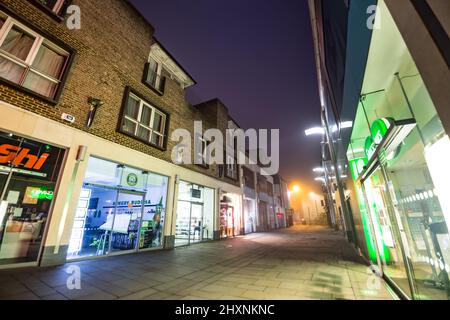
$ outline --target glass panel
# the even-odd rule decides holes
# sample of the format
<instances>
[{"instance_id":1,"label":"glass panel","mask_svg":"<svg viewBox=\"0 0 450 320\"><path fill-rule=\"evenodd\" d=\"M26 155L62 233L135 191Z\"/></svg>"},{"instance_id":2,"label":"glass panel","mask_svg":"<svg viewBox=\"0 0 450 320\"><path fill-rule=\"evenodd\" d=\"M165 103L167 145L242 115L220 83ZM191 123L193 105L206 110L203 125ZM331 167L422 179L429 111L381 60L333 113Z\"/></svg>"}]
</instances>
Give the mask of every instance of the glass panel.
<instances>
[{"instance_id":1,"label":"glass panel","mask_svg":"<svg viewBox=\"0 0 450 320\"><path fill-rule=\"evenodd\" d=\"M1 16L2 14L0 11L0 31L3 26L6 20L5 17Z\"/></svg>"},{"instance_id":2,"label":"glass panel","mask_svg":"<svg viewBox=\"0 0 450 320\"><path fill-rule=\"evenodd\" d=\"M9 32L0 48L1 49L24 61L25 61L28 55L35 40L35 38L27 33L16 26L13 26Z\"/></svg>"},{"instance_id":3,"label":"glass panel","mask_svg":"<svg viewBox=\"0 0 450 320\"><path fill-rule=\"evenodd\" d=\"M163 234L165 214L165 207L167 194L168 178L166 177L154 174L149 174L148 178L147 189L144 211L144 214L140 231L140 241L139 248L142 249L157 247L161 247L162 245Z\"/></svg>"},{"instance_id":4,"label":"glass panel","mask_svg":"<svg viewBox=\"0 0 450 320\"><path fill-rule=\"evenodd\" d=\"M147 129L141 126L139 126L138 129L137 136L142 139L146 141L149 141L150 139L150 130Z\"/></svg>"},{"instance_id":5,"label":"glass panel","mask_svg":"<svg viewBox=\"0 0 450 320\"><path fill-rule=\"evenodd\" d=\"M155 133L152 133L152 137L151 142L152 143L158 146L162 147L163 137Z\"/></svg>"},{"instance_id":6,"label":"glass panel","mask_svg":"<svg viewBox=\"0 0 450 320\"><path fill-rule=\"evenodd\" d=\"M27 75L23 84L23 87L27 88L37 93L47 97L54 98L56 91L58 87L58 83L53 82L31 71L29 71Z\"/></svg>"},{"instance_id":7,"label":"glass panel","mask_svg":"<svg viewBox=\"0 0 450 320\"><path fill-rule=\"evenodd\" d=\"M106 255L109 249L109 244L112 222L114 214L114 202L116 201L117 191L112 189L104 188L85 184L81 191L69 245L68 254L67 258L70 259L84 257Z\"/></svg>"},{"instance_id":8,"label":"glass panel","mask_svg":"<svg viewBox=\"0 0 450 320\"><path fill-rule=\"evenodd\" d=\"M193 203L191 207L191 213L190 228L191 240L190 238L191 243L203 241L203 229L204 228L203 223L203 205L201 204L195 204Z\"/></svg>"},{"instance_id":9,"label":"glass panel","mask_svg":"<svg viewBox=\"0 0 450 320\"><path fill-rule=\"evenodd\" d=\"M152 111L153 110L149 107L145 105L143 105L142 112L140 120L140 123L144 124L146 126L150 127L150 122Z\"/></svg>"},{"instance_id":10,"label":"glass panel","mask_svg":"<svg viewBox=\"0 0 450 320\"><path fill-rule=\"evenodd\" d=\"M15 83L19 85L22 81L23 75L26 69L23 67L5 58L3 58L0 54L0 77Z\"/></svg>"},{"instance_id":11,"label":"glass panel","mask_svg":"<svg viewBox=\"0 0 450 320\"><path fill-rule=\"evenodd\" d=\"M140 101L136 98L130 95L128 98L127 104L125 110L125 115L137 120L138 118Z\"/></svg>"},{"instance_id":12,"label":"glass panel","mask_svg":"<svg viewBox=\"0 0 450 320\"><path fill-rule=\"evenodd\" d=\"M155 112L154 118L153 120L152 129L158 132L162 133L163 123L163 116L157 112Z\"/></svg>"},{"instance_id":13,"label":"glass panel","mask_svg":"<svg viewBox=\"0 0 450 320\"><path fill-rule=\"evenodd\" d=\"M433 181L438 181L431 176L427 165L433 165L433 157L424 157L424 149L417 127L406 139L386 165L395 211L404 241L404 246L413 268L417 293L416 299L448 299L450 290L448 279L448 275L450 259L450 239L443 211ZM440 166L437 168L438 176L445 176L444 167ZM445 150L440 150L439 157L444 156ZM444 197L448 197L448 189L446 188ZM435 166L430 169L435 170Z\"/></svg>"},{"instance_id":14,"label":"glass panel","mask_svg":"<svg viewBox=\"0 0 450 320\"><path fill-rule=\"evenodd\" d=\"M175 246L180 246L189 244L190 234L190 220L191 222L190 216L191 204L189 201L185 201L179 200L177 206L176 230L175 237L176 237L175 242Z\"/></svg>"},{"instance_id":15,"label":"glass panel","mask_svg":"<svg viewBox=\"0 0 450 320\"><path fill-rule=\"evenodd\" d=\"M45 228L50 217L50 209L55 193L56 181L58 177L64 150L51 146L7 134L2 132L0 136L0 145L9 144L11 152L0 159L0 193L5 191L5 195L0 204L0 264L10 264L37 261L43 238ZM14 157L16 153L12 150L20 151L20 154L26 152L27 157ZM10 181L6 186L6 178L12 168L13 172ZM17 169L22 169L20 173L16 172Z\"/></svg>"},{"instance_id":16,"label":"glass panel","mask_svg":"<svg viewBox=\"0 0 450 320\"><path fill-rule=\"evenodd\" d=\"M396 232L398 229L395 225L397 221L388 210L392 210L392 205L391 207L387 188L380 169L378 169L364 184L370 212L374 226L377 245L384 272L406 293L411 297L411 293L408 281L408 277L405 264L403 258L400 239Z\"/></svg>"},{"instance_id":17,"label":"glass panel","mask_svg":"<svg viewBox=\"0 0 450 320\"><path fill-rule=\"evenodd\" d=\"M42 45L39 50L33 62L32 66L43 73L59 80L63 69L66 57L58 53L44 45Z\"/></svg>"},{"instance_id":18,"label":"glass panel","mask_svg":"<svg viewBox=\"0 0 450 320\"><path fill-rule=\"evenodd\" d=\"M133 135L135 135L136 129L137 124L136 123L129 120L125 118L123 119L122 130L125 132L129 133Z\"/></svg>"},{"instance_id":19,"label":"glass panel","mask_svg":"<svg viewBox=\"0 0 450 320\"><path fill-rule=\"evenodd\" d=\"M112 231L111 246L111 251L124 251L137 249L136 248L138 237L138 233L140 229L140 221L142 216L143 202L143 195L126 193L119 192L118 200L114 220L114 226Z\"/></svg>"}]
</instances>

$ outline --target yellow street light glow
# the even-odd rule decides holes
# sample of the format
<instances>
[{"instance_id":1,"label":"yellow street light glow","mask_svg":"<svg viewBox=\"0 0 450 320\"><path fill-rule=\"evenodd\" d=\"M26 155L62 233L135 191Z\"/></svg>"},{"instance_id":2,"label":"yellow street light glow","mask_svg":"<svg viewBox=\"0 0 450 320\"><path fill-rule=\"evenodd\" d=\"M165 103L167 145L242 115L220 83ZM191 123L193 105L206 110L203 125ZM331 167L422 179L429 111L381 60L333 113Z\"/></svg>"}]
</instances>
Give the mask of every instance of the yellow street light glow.
<instances>
[{"instance_id":1,"label":"yellow street light glow","mask_svg":"<svg viewBox=\"0 0 450 320\"><path fill-rule=\"evenodd\" d=\"M300 187L298 185L294 185L293 188L293 192L299 192L300 191Z\"/></svg>"}]
</instances>

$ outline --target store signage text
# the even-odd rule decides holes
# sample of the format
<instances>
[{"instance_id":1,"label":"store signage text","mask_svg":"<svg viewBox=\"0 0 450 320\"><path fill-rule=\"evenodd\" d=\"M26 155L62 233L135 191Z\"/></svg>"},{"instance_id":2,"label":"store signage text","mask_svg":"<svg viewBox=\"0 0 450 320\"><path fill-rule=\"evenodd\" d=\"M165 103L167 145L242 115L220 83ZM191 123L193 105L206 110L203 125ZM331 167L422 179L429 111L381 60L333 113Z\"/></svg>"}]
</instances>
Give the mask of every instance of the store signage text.
<instances>
[{"instance_id":1,"label":"store signage text","mask_svg":"<svg viewBox=\"0 0 450 320\"><path fill-rule=\"evenodd\" d=\"M52 191L45 190L39 189L32 189L31 192L30 197L34 199L47 200L53 200L54 196L54 192Z\"/></svg>"},{"instance_id":2,"label":"store signage text","mask_svg":"<svg viewBox=\"0 0 450 320\"><path fill-rule=\"evenodd\" d=\"M27 160L23 167L27 169L40 170L48 158L50 154L48 153L44 153L39 157L36 155L30 154L31 150L27 148L23 148L16 146L8 144L4 144L0 146L0 164L11 163L12 166L16 167L23 163L25 159Z\"/></svg>"}]
</instances>

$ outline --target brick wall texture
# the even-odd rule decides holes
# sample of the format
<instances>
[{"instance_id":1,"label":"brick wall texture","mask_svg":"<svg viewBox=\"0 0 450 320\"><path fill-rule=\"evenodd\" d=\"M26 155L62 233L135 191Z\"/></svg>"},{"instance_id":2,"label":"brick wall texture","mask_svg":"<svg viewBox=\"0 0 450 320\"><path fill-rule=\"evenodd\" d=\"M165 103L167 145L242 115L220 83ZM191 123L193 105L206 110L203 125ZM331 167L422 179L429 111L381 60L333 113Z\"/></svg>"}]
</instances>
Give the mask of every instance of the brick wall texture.
<instances>
[{"instance_id":1,"label":"brick wall texture","mask_svg":"<svg viewBox=\"0 0 450 320\"><path fill-rule=\"evenodd\" d=\"M228 110L218 99L196 106L190 105L186 99L185 92L174 80L166 78L164 95L159 95L142 83L142 78L151 47L154 29L126 0L75 0L71 2L81 8L81 30L68 30L65 21L59 21L26 0L1 0L0 6L11 11L39 33L47 33L64 43L75 51L74 59L60 98L56 105L22 92L0 81L0 99L6 102L64 124L155 157L170 161L172 149L176 143L169 140L165 151L153 147L118 132L117 128L125 89L128 85L152 104L170 115L169 136L177 128L184 128L193 133L194 120L203 120L205 129L215 127L225 132L228 120ZM105 104L98 109L93 125L88 129L84 127L89 110L88 97L100 98ZM208 169L194 165L185 165L190 169L218 178L218 166L212 166ZM63 112L76 116L75 124L70 124L60 119ZM223 177L228 183L239 184L236 181Z\"/></svg>"}]
</instances>

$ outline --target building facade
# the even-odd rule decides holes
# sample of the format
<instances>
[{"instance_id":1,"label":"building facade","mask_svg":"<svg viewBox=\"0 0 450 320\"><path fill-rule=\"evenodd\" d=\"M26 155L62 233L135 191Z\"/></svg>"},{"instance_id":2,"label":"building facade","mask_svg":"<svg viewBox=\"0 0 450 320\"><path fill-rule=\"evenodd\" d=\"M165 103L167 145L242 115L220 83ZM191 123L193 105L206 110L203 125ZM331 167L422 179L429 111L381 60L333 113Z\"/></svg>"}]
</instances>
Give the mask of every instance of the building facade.
<instances>
[{"instance_id":1,"label":"building facade","mask_svg":"<svg viewBox=\"0 0 450 320\"><path fill-rule=\"evenodd\" d=\"M186 99L186 89L195 84L191 76L154 37L154 29L127 0L112 0L102 7L102 19L98 19L99 3L85 0L47 2L37 1L4 0L0 5L0 198L0 268L34 265L47 266L61 264L69 259L81 259L178 246L235 235L240 232L242 211L242 190L238 179L220 165L190 164L184 161L185 154L204 158L207 141L200 139L200 150L193 145L180 146L175 130L181 128L192 137L210 128L218 128L224 135L228 124L228 109L217 99L193 106ZM82 12L80 29L70 30L64 20L68 4L76 5ZM221 208L232 215L231 225L221 223ZM194 121L202 121L202 127L196 131Z\"/></svg>"},{"instance_id":2,"label":"building facade","mask_svg":"<svg viewBox=\"0 0 450 320\"><path fill-rule=\"evenodd\" d=\"M336 202L349 238L355 245L401 296L410 299L448 299L450 295L449 269L450 261L449 233L450 215L448 198L450 171L445 161L450 151L448 102L450 98L449 41L450 3L446 1L419 0L405 1L386 0L340 1L311 1L310 4L325 138L323 156L325 186Z\"/></svg>"}]
</instances>

